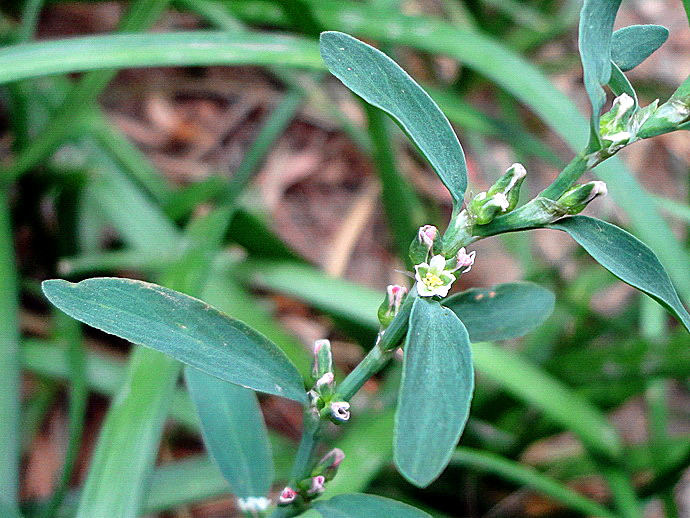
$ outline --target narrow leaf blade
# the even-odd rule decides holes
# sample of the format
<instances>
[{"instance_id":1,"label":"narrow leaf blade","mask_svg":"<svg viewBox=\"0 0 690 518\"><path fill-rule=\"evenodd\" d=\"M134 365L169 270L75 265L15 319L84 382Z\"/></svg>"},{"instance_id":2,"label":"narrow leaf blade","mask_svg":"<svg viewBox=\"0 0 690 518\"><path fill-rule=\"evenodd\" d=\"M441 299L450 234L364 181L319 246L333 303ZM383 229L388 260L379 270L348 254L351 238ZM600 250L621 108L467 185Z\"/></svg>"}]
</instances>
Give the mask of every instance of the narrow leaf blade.
<instances>
[{"instance_id":1,"label":"narrow leaf blade","mask_svg":"<svg viewBox=\"0 0 690 518\"><path fill-rule=\"evenodd\" d=\"M320 500L316 501L313 507L325 516L341 518L360 518L365 516L370 517L377 516L381 513L388 513L388 516L399 518L430 518L429 514L406 504L390 499L374 495L358 493L352 493L337 496L327 500Z\"/></svg>"},{"instance_id":2,"label":"narrow leaf blade","mask_svg":"<svg viewBox=\"0 0 690 518\"><path fill-rule=\"evenodd\" d=\"M449 122L433 100L409 75L384 53L346 34L338 32L324 32L321 36L321 54L329 70L351 90L369 103L386 112L398 122L429 161L457 203L461 202L467 185L465 160L462 148Z\"/></svg>"},{"instance_id":3,"label":"narrow leaf blade","mask_svg":"<svg viewBox=\"0 0 690 518\"><path fill-rule=\"evenodd\" d=\"M73 318L137 344L157 350L220 379L259 391L282 396L301 402L306 401L302 378L292 363L272 342L244 324L223 314L200 300L154 284L129 279L113 278L92 278L75 284L62 280L51 280L43 282L43 291L51 302Z\"/></svg>"},{"instance_id":4,"label":"narrow leaf blade","mask_svg":"<svg viewBox=\"0 0 690 518\"><path fill-rule=\"evenodd\" d=\"M273 463L268 435L256 395L253 391L208 375L194 368L185 367L185 378L188 389L199 415L205 445L209 453L230 485L234 494L242 498L265 496L270 488L273 478Z\"/></svg>"},{"instance_id":5,"label":"narrow leaf blade","mask_svg":"<svg viewBox=\"0 0 690 518\"><path fill-rule=\"evenodd\" d=\"M490 288L475 288L454 295L444 300L443 305L454 312L461 320L467 329L471 342L505 340L522 336L541 325L553 311L555 298L552 292L538 285L527 282L517 282L498 285Z\"/></svg>"},{"instance_id":6,"label":"narrow leaf blade","mask_svg":"<svg viewBox=\"0 0 690 518\"><path fill-rule=\"evenodd\" d=\"M438 477L447 464L467 421L474 384L474 376L469 337L463 324L453 312L433 300L418 298L414 303L410 316L410 324L406 339L404 363L394 430L394 460L401 474L416 486L425 487Z\"/></svg>"},{"instance_id":7,"label":"narrow leaf blade","mask_svg":"<svg viewBox=\"0 0 690 518\"><path fill-rule=\"evenodd\" d=\"M634 236L619 227L597 219L585 216L572 216L553 223L549 227L567 232L576 241L599 263L623 281L652 297L680 320L690 332L690 316L682 304L668 275L652 250Z\"/></svg>"},{"instance_id":8,"label":"narrow leaf blade","mask_svg":"<svg viewBox=\"0 0 690 518\"><path fill-rule=\"evenodd\" d=\"M599 142L599 121L601 109L606 101L606 96L602 86L608 84L611 76L611 42L613 26L621 0L585 0L580 14L579 37L579 48L583 67L585 87L589 96L592 108L592 134Z\"/></svg>"},{"instance_id":9,"label":"narrow leaf blade","mask_svg":"<svg viewBox=\"0 0 690 518\"><path fill-rule=\"evenodd\" d=\"M669 35L668 29L659 25L632 25L618 30L613 33L611 41L611 60L623 71L628 71L639 65L661 46L667 39Z\"/></svg>"}]
</instances>

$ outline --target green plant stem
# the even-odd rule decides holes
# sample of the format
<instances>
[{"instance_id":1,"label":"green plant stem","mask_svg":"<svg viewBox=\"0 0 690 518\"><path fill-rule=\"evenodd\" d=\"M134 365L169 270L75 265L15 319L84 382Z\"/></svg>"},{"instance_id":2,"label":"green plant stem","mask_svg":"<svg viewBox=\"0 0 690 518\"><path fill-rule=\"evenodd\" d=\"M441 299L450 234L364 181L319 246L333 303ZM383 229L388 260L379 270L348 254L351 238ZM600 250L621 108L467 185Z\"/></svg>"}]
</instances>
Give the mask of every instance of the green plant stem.
<instances>
[{"instance_id":1,"label":"green plant stem","mask_svg":"<svg viewBox=\"0 0 690 518\"><path fill-rule=\"evenodd\" d=\"M320 419L312 413L310 408L306 408L304 412L303 423L303 431L302 436L292 468L290 480L290 483L294 488L298 482L306 478L310 475L314 456L319 444L319 439L322 423Z\"/></svg>"},{"instance_id":2,"label":"green plant stem","mask_svg":"<svg viewBox=\"0 0 690 518\"><path fill-rule=\"evenodd\" d=\"M86 73L83 77L70 91L60 107L39 135L36 136L17 158L13 165L2 175L2 181L6 183L12 182L27 172L51 154L63 141L74 127L73 120L89 108L115 75L118 70L100 70ZM168 4L170 0L135 0L127 13L122 19L118 27L118 32L134 32L149 27L159 16Z\"/></svg>"},{"instance_id":3,"label":"green plant stem","mask_svg":"<svg viewBox=\"0 0 690 518\"><path fill-rule=\"evenodd\" d=\"M365 382L379 371L391 358L396 347L404 337L407 330L409 316L414 299L417 295L415 287L408 295L397 314L384 332L380 333L376 343L362 361L348 375L337 387L336 400L349 401Z\"/></svg>"},{"instance_id":4,"label":"green plant stem","mask_svg":"<svg viewBox=\"0 0 690 518\"><path fill-rule=\"evenodd\" d=\"M365 383L369 379L379 371L392 357L392 351L384 352L377 343L365 357L348 375L338 387L338 395L337 399L348 400L352 398L356 393Z\"/></svg>"},{"instance_id":5,"label":"green plant stem","mask_svg":"<svg viewBox=\"0 0 690 518\"><path fill-rule=\"evenodd\" d=\"M20 370L18 316L18 292L14 254L14 249L8 193L6 189L0 189L0 401L0 506L13 511L17 509L17 501L19 481L20 420Z\"/></svg>"},{"instance_id":6,"label":"green plant stem","mask_svg":"<svg viewBox=\"0 0 690 518\"><path fill-rule=\"evenodd\" d=\"M587 157L582 153L575 156L566 166L552 183L545 190L541 192L540 196L551 199L556 200L572 186L577 180L581 176L590 168Z\"/></svg>"}]
</instances>

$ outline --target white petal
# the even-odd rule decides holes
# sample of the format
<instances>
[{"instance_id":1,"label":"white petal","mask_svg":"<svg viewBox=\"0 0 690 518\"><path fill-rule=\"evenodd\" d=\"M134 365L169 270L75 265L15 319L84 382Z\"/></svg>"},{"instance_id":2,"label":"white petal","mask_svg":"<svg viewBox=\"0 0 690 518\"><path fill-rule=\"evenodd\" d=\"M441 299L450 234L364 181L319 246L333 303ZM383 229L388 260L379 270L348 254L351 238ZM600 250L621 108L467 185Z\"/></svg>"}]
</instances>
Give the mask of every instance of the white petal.
<instances>
[{"instance_id":1,"label":"white petal","mask_svg":"<svg viewBox=\"0 0 690 518\"><path fill-rule=\"evenodd\" d=\"M418 295L421 296L426 297L435 295L435 290L432 290L427 287L423 282L420 281L416 283Z\"/></svg>"},{"instance_id":2,"label":"white petal","mask_svg":"<svg viewBox=\"0 0 690 518\"><path fill-rule=\"evenodd\" d=\"M445 266L446 260L444 256L439 254L432 257L429 264L432 271L439 272L444 270Z\"/></svg>"}]
</instances>

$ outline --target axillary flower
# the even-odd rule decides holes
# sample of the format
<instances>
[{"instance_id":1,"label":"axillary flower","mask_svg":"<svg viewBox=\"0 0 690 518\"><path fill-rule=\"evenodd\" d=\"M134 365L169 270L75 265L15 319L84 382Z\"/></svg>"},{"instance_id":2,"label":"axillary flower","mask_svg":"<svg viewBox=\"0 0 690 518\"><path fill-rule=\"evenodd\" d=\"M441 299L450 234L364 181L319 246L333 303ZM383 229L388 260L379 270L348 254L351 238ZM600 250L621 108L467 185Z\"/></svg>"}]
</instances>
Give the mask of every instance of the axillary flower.
<instances>
[{"instance_id":1,"label":"axillary flower","mask_svg":"<svg viewBox=\"0 0 690 518\"><path fill-rule=\"evenodd\" d=\"M425 262L415 266L415 276L417 283L417 291L419 295L424 297L437 296L444 297L448 294L453 282L457 279L453 272L462 269L461 273L468 272L474 262L475 252L467 254L463 247L455 257L448 261L441 255L436 255L432 257L428 264Z\"/></svg>"}]
</instances>

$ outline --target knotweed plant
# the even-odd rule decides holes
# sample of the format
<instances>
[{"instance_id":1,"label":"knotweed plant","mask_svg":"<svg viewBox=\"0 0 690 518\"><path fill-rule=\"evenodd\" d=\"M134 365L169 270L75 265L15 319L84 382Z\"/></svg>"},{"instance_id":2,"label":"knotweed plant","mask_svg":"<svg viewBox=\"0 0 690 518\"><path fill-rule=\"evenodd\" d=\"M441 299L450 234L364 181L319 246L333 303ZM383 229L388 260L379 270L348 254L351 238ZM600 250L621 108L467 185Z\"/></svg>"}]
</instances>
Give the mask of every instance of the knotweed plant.
<instances>
[{"instance_id":1,"label":"knotweed plant","mask_svg":"<svg viewBox=\"0 0 690 518\"><path fill-rule=\"evenodd\" d=\"M436 172L452 196L454 210L444 232L426 224L412 237L409 252L411 285L389 285L378 313L380 328L375 343L360 364L340 381L335 372L329 340L317 340L313 347L313 367L306 381L278 346L243 322L229 317L200 300L155 284L123 278L94 278L75 283L52 279L42 284L46 298L70 316L106 332L166 354L186 364L185 380L200 417L205 445L236 493L238 508L247 516L374 516L382 511L396 517L428 516L425 512L396 501L370 495L350 494L320 498L347 459L348 451L323 448L324 432L333 424L346 427L358 406L350 402L360 388L402 349L402 376L398 392L393 439L393 458L398 471L411 483L423 488L439 477L448 464L468 419L474 386L471 342L520 337L544 321L553 307L553 297L545 288L522 282L448 295L459 277L474 267L481 268L482 260L471 247L478 240L504 233L540 228L566 232L598 262L623 281L649 295L690 329L690 319L660 262L647 246L617 226L579 213L608 190L603 182L576 183L584 173L637 140L688 128L690 116L690 81L686 81L668 101L642 107L624 73L636 66L664 42L668 32L661 26L631 26L612 33L613 22L619 2L585 1L581 17L580 43L585 85L592 107L589 143L539 195L520 206L520 188L528 172L521 164L512 164L489 189L466 200L466 157L447 119L425 91L387 55L345 33L325 32L321 35L321 54L330 72L365 101L389 114L402 128ZM277 494L269 492L273 482L273 466L268 438L255 391L295 400L304 407L302 437L287 485ZM606 113L601 114L606 102L606 87L615 97Z\"/></svg>"}]
</instances>

